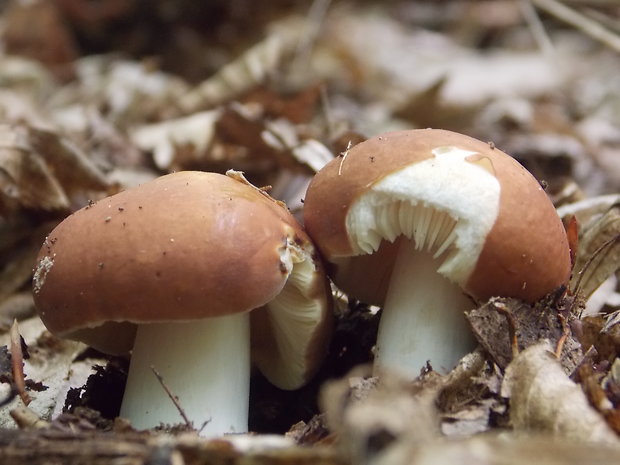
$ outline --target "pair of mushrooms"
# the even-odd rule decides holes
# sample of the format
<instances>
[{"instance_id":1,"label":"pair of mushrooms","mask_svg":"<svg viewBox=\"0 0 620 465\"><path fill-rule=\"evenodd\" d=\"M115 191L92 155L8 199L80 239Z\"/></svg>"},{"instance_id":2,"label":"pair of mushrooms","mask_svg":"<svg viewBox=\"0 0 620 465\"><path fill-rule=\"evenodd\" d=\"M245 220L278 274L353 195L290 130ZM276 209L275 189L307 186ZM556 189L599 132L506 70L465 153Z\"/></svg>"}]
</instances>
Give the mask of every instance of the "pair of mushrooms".
<instances>
[{"instance_id":1,"label":"pair of mushrooms","mask_svg":"<svg viewBox=\"0 0 620 465\"><path fill-rule=\"evenodd\" d=\"M83 341L108 353L133 353L121 414L140 428L178 422L181 418L151 369L159 371L191 420L208 435L247 430L249 372L252 361L275 386L292 390L304 384L317 370L327 350L332 328L330 287L309 237L283 206L233 172L227 175L180 171L100 201L73 214L52 231L41 248L34 276L34 300L45 325L57 335ZM567 238L557 213L536 180L510 156L482 142L453 132L427 129L389 133L362 142L326 165L314 178L305 197L304 216L305 228L326 261L333 281L349 295L383 307L377 343L376 369L396 369L413 378L429 359L435 368L446 371L475 346L462 314L478 301L500 294L535 301L565 282L571 273Z\"/></svg>"}]
</instances>

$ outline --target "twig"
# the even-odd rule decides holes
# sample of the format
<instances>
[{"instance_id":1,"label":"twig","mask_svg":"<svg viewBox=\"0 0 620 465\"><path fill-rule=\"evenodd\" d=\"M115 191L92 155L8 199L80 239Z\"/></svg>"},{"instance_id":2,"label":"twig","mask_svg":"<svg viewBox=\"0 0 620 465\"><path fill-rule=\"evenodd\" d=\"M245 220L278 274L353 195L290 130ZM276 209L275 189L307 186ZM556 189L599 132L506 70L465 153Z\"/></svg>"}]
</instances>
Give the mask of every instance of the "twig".
<instances>
[{"instance_id":1,"label":"twig","mask_svg":"<svg viewBox=\"0 0 620 465\"><path fill-rule=\"evenodd\" d=\"M330 139L332 139L335 135L335 125L330 102L328 93L325 85L320 85L320 97L321 105L323 113L327 127L327 132Z\"/></svg>"},{"instance_id":2,"label":"twig","mask_svg":"<svg viewBox=\"0 0 620 465\"><path fill-rule=\"evenodd\" d=\"M179 402L178 397L174 395L170 389L166 384L163 379L162 375L157 371L152 364L150 367L152 371L157 378L158 381L179 412L185 423L190 429L195 430L192 422L187 416L184 410L181 406Z\"/></svg>"},{"instance_id":3,"label":"twig","mask_svg":"<svg viewBox=\"0 0 620 465\"><path fill-rule=\"evenodd\" d=\"M311 5L306 18L305 26L305 30L299 41L292 61L293 65L293 69L302 69L302 65L308 66L313 48L322 26L331 2L331 0L314 0Z\"/></svg>"},{"instance_id":4,"label":"twig","mask_svg":"<svg viewBox=\"0 0 620 465\"><path fill-rule=\"evenodd\" d=\"M33 410L25 406L21 406L14 409L10 410L9 414L20 429L40 429L48 427L50 424L46 421L41 419Z\"/></svg>"},{"instance_id":5,"label":"twig","mask_svg":"<svg viewBox=\"0 0 620 465\"><path fill-rule=\"evenodd\" d=\"M517 322L514 316L506 305L500 302L493 302L493 308L499 313L504 315L507 321L508 325L509 336L511 344L511 350L513 359L519 355L518 338L516 333L517 327Z\"/></svg>"},{"instance_id":6,"label":"twig","mask_svg":"<svg viewBox=\"0 0 620 465\"><path fill-rule=\"evenodd\" d=\"M13 379L16 389L21 399L26 406L32 401L25 389L25 378L23 368L23 354L21 342L21 336L19 332L19 328L16 320L14 320L10 330L11 359Z\"/></svg>"},{"instance_id":7,"label":"twig","mask_svg":"<svg viewBox=\"0 0 620 465\"><path fill-rule=\"evenodd\" d=\"M352 141L348 140L347 147L345 151L340 154L341 160L338 171L338 176L342 175L342 171L343 165L349 153L349 151L352 146Z\"/></svg>"},{"instance_id":8,"label":"twig","mask_svg":"<svg viewBox=\"0 0 620 465\"><path fill-rule=\"evenodd\" d=\"M560 20L580 30L587 35L599 41L614 50L620 53L620 37L597 22L589 18L572 8L556 0L531 0L534 5L550 14Z\"/></svg>"},{"instance_id":9,"label":"twig","mask_svg":"<svg viewBox=\"0 0 620 465\"><path fill-rule=\"evenodd\" d=\"M554 50L553 44L536 10L533 6L531 0L522 0L520 3L522 14L526 21L539 48L547 55L551 55Z\"/></svg>"},{"instance_id":10,"label":"twig","mask_svg":"<svg viewBox=\"0 0 620 465\"><path fill-rule=\"evenodd\" d=\"M561 314L558 314L558 317L561 323L563 332L557 343L555 353L556 358L560 359L566 341L570 333L570 330L565 317Z\"/></svg>"}]
</instances>

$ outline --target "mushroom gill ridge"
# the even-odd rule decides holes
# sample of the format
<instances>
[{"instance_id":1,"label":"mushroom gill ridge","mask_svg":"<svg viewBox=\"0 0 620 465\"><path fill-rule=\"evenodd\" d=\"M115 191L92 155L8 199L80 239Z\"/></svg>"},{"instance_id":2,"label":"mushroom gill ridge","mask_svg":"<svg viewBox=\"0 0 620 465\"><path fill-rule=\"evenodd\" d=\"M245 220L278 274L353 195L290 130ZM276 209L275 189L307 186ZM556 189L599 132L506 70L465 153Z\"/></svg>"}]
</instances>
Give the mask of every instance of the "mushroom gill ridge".
<instances>
[{"instance_id":1,"label":"mushroom gill ridge","mask_svg":"<svg viewBox=\"0 0 620 465\"><path fill-rule=\"evenodd\" d=\"M483 247L487 235L493 226L498 215L500 202L500 184L490 170L481 164L469 160L476 153L450 146L433 149L434 157L407 166L379 180L352 204L347 214L346 223L351 245L357 255L373 253L378 249L382 239L393 241L401 235L414 241L416 249L431 251L435 257L444 256L438 271L447 278L456 283L465 283Z\"/></svg>"}]
</instances>

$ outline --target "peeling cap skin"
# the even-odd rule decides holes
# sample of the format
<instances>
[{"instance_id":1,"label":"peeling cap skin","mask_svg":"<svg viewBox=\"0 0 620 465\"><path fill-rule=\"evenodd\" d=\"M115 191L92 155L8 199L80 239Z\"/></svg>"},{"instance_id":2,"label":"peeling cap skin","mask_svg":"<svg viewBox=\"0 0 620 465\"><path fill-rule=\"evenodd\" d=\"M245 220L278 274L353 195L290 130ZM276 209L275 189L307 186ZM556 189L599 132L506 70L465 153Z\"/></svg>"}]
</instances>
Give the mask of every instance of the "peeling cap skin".
<instances>
[{"instance_id":1,"label":"peeling cap skin","mask_svg":"<svg viewBox=\"0 0 620 465\"><path fill-rule=\"evenodd\" d=\"M510 156L484 142L450 131L431 129L423 129L387 133L360 143L329 163L316 175L307 192L304 205L305 227L325 258L331 263L331 271L337 286L370 303L382 304L397 250L393 243L402 234L414 239L415 231L404 231L407 220L395 221L390 212L403 215L403 204L416 204L420 214L429 214L433 210L446 213L446 221L454 224L454 237L446 239L445 259L439 270L446 278L460 285L467 294L481 301L497 295L535 301L566 282L570 273L569 247L563 226L551 202L534 177ZM370 266L353 279L349 275L363 259ZM444 181L433 176L438 172L448 173ZM390 237L374 237L386 231ZM474 183L468 184L460 178L473 179Z\"/></svg>"},{"instance_id":2,"label":"peeling cap skin","mask_svg":"<svg viewBox=\"0 0 620 465\"><path fill-rule=\"evenodd\" d=\"M50 331L60 336L80 340L108 353L123 353L132 348L136 325L160 322L187 321L246 312L260 307L260 314L253 318L253 325L271 333L279 333L270 323L280 318L283 326L297 324L286 312L273 316L270 309L284 291L311 308L311 316L298 337L300 345L290 355L281 355L280 343L256 334L253 343L257 351L276 358L270 363L295 364L294 373L281 374L289 369L283 367L270 381L288 388L297 387L315 372L325 353L331 327L331 304L329 286L309 238L284 206L250 184L239 174L224 175L200 172L179 172L165 176L97 202L78 211L66 219L49 234L39 254L34 281L34 299L41 318ZM305 281L288 289L289 281L301 273Z\"/></svg>"}]
</instances>

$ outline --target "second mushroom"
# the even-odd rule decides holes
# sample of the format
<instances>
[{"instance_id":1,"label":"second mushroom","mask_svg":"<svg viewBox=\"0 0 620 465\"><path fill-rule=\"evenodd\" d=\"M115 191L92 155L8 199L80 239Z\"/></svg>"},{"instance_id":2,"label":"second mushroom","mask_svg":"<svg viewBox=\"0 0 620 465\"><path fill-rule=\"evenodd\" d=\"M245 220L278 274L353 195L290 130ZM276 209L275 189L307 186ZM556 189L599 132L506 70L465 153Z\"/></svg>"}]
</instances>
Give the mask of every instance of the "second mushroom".
<instances>
[{"instance_id":1,"label":"second mushroom","mask_svg":"<svg viewBox=\"0 0 620 465\"><path fill-rule=\"evenodd\" d=\"M414 378L429 360L435 370L445 372L453 368L459 359L476 346L463 314L475 305L474 300L482 301L494 296L508 296L534 302L567 281L571 267L569 249L564 228L552 204L536 179L514 159L491 145L466 136L445 130L423 129L387 133L360 143L332 161L317 174L307 192L304 205L304 220L308 232L330 264L334 282L351 297L383 307L378 334L375 368L397 370Z\"/></svg>"}]
</instances>

